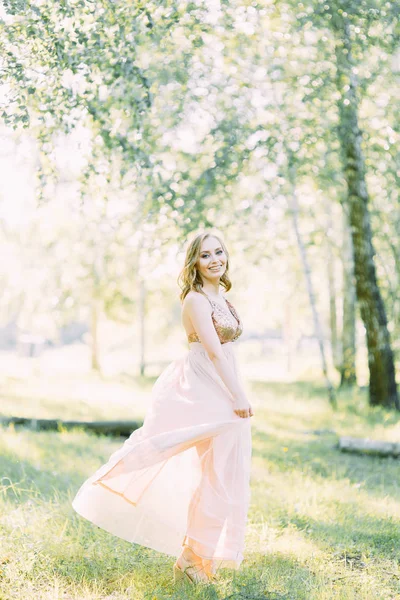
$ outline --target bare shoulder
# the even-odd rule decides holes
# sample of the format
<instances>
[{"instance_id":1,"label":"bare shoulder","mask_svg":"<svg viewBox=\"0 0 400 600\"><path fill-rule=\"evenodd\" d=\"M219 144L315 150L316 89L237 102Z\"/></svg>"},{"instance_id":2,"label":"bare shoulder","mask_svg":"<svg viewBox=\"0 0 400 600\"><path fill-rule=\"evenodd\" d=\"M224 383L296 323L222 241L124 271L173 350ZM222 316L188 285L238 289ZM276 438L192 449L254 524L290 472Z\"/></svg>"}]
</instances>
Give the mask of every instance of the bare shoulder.
<instances>
[{"instance_id":1,"label":"bare shoulder","mask_svg":"<svg viewBox=\"0 0 400 600\"><path fill-rule=\"evenodd\" d=\"M182 309L191 312L192 310L196 310L196 308L203 309L209 307L210 305L206 297L202 293L191 290L186 296L183 302Z\"/></svg>"}]
</instances>

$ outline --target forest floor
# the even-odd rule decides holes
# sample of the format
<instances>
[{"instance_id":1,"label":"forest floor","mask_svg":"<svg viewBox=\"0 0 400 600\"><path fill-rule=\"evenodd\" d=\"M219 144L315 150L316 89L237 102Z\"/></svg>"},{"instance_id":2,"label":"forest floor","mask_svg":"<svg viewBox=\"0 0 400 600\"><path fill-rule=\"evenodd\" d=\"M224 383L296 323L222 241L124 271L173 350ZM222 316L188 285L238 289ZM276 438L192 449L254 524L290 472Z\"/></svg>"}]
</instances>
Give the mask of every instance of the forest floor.
<instances>
[{"instance_id":1,"label":"forest floor","mask_svg":"<svg viewBox=\"0 0 400 600\"><path fill-rule=\"evenodd\" d=\"M367 407L365 390L339 394L339 409L334 412L329 406L324 389L310 383L269 383L247 382L255 413L252 422L253 440L252 491L246 540L245 559L239 571L222 570L219 583L201 588L175 587L172 582L173 557L116 538L78 516L70 506L79 485L102 464L123 440L97 436L81 431L37 432L9 427L0 430L0 600L188 599L251 600L400 600L400 461L395 459L342 454L336 447L338 436L348 435L396 441L400 440L400 414ZM153 379L131 382L102 382L110 387L107 393L102 389L103 400L89 406L76 398L68 399L68 392L56 405L39 393L35 395L35 416L74 418L136 418L143 415ZM105 400L112 388L133 384L141 391L134 413L125 396L117 409ZM22 398L20 389L18 414L32 411L31 400Z\"/></svg>"}]
</instances>

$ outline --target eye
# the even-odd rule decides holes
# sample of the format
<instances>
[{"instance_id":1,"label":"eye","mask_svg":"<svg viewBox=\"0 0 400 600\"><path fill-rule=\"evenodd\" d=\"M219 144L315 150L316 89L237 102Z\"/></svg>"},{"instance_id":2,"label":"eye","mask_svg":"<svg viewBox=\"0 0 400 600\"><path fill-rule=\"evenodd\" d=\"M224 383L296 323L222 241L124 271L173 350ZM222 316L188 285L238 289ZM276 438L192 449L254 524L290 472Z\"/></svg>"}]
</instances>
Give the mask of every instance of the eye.
<instances>
[{"instance_id":1,"label":"eye","mask_svg":"<svg viewBox=\"0 0 400 600\"><path fill-rule=\"evenodd\" d=\"M209 253L205 253L207 254L201 254L201 258L205 258L209 256ZM219 254L223 253L223 250L219 250L215 253Z\"/></svg>"}]
</instances>

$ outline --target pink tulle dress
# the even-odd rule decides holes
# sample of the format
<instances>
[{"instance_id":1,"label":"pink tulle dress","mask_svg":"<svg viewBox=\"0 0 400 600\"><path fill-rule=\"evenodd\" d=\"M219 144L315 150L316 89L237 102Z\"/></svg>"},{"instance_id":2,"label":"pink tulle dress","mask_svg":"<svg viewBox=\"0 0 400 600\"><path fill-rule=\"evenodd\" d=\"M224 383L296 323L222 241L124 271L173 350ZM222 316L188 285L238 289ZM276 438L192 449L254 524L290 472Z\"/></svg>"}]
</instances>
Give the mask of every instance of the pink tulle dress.
<instances>
[{"instance_id":1,"label":"pink tulle dress","mask_svg":"<svg viewBox=\"0 0 400 600\"><path fill-rule=\"evenodd\" d=\"M239 568L243 558L245 531L250 498L251 440L251 418L241 418L234 413L231 394L221 379L198 337L195 333L188 335L189 350L183 357L170 363L157 379L153 387L143 426L134 431L121 447L114 452L106 463L84 482L73 501L73 508L82 516L105 530L130 542L142 545L173 556L179 556L183 543L191 547L196 554L211 561L213 568ZM226 357L239 378L234 350L235 342L242 333L242 323L233 305L226 298L226 309L208 297L212 307L212 319Z\"/></svg>"}]
</instances>

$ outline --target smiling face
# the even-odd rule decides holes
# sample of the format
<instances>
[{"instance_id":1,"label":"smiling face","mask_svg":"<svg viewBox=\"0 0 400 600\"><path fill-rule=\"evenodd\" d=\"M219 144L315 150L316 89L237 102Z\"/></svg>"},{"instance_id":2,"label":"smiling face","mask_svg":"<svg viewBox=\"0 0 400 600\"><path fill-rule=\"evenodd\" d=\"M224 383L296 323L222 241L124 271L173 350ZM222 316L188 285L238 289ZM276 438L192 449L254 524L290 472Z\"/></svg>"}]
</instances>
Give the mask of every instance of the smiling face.
<instances>
[{"instance_id":1,"label":"smiling face","mask_svg":"<svg viewBox=\"0 0 400 600\"><path fill-rule=\"evenodd\" d=\"M203 282L207 280L214 283L220 279L226 270L227 264L227 256L219 240L211 236L202 241L200 254L196 266L202 278Z\"/></svg>"}]
</instances>

